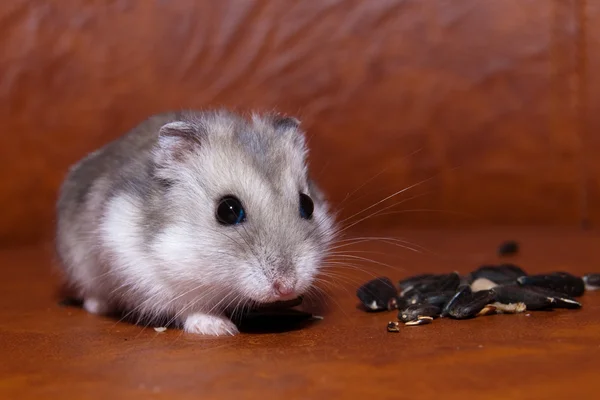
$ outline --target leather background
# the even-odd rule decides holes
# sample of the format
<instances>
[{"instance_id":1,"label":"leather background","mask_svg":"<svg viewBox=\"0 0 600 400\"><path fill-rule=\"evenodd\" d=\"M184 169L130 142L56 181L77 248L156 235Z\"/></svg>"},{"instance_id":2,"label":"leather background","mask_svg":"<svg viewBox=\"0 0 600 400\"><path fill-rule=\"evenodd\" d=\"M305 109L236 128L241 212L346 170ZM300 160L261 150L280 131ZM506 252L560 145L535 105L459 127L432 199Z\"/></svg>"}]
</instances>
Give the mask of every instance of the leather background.
<instances>
[{"instance_id":1,"label":"leather background","mask_svg":"<svg viewBox=\"0 0 600 400\"><path fill-rule=\"evenodd\" d=\"M276 109L299 116L309 133L315 177L346 217L393 192L426 179L430 180L398 197L405 202L387 211L402 211L362 222L374 225L434 226L448 224L578 224L583 220L600 221L600 135L600 2L595 0L504 0L500 1L338 0L137 0L5 0L0 3L0 217L0 245L46 240L52 233L56 191L68 166L86 153L121 134L148 115L168 109L224 106L242 109Z\"/></svg>"}]
</instances>

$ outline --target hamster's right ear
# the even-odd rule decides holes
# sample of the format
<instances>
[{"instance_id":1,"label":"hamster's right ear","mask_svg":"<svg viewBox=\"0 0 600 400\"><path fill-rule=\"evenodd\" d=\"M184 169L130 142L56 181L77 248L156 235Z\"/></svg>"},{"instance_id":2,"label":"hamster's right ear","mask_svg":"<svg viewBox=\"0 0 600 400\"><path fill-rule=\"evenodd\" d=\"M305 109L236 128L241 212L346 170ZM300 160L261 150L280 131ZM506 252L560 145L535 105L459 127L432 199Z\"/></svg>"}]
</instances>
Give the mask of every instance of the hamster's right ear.
<instances>
[{"instance_id":1,"label":"hamster's right ear","mask_svg":"<svg viewBox=\"0 0 600 400\"><path fill-rule=\"evenodd\" d=\"M185 158L185 156L201 145L201 135L196 126L186 122L178 121L170 122L162 126L159 130L158 137L158 142L154 154L156 163L160 165L181 161Z\"/></svg>"},{"instance_id":2,"label":"hamster's right ear","mask_svg":"<svg viewBox=\"0 0 600 400\"><path fill-rule=\"evenodd\" d=\"M301 122L298 118L291 116L280 116L278 115L273 117L273 124L276 129L284 130L291 129L297 129L301 126Z\"/></svg>"}]
</instances>

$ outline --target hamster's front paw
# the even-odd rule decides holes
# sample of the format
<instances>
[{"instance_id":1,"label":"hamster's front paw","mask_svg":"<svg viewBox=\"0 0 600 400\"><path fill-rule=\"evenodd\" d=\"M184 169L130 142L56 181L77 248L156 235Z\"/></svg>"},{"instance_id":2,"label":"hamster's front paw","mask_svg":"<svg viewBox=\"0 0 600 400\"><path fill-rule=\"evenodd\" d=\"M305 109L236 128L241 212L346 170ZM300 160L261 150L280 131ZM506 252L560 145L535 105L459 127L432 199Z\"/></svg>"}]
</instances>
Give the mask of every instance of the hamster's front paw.
<instances>
[{"instance_id":1,"label":"hamster's front paw","mask_svg":"<svg viewBox=\"0 0 600 400\"><path fill-rule=\"evenodd\" d=\"M220 336L228 335L233 336L239 332L235 324L225 317L199 313L194 313L189 315L188 315L184 322L184 331L195 334L203 335Z\"/></svg>"},{"instance_id":2,"label":"hamster's front paw","mask_svg":"<svg viewBox=\"0 0 600 400\"><path fill-rule=\"evenodd\" d=\"M89 297L84 300L83 306L85 310L89 313L97 315L104 315L108 313L110 309L107 303L100 299L93 297Z\"/></svg>"}]
</instances>

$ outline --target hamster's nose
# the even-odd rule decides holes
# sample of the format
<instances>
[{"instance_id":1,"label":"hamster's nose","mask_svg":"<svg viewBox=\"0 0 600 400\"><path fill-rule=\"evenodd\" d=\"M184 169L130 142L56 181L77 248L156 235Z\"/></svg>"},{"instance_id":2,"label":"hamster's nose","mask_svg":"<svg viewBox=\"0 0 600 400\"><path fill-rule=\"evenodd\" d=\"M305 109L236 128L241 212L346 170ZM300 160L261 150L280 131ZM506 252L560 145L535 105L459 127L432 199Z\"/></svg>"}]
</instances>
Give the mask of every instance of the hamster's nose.
<instances>
[{"instance_id":1,"label":"hamster's nose","mask_svg":"<svg viewBox=\"0 0 600 400\"><path fill-rule=\"evenodd\" d=\"M293 286L289 284L280 281L276 281L273 283L273 287L277 295L284 297L293 294L294 290Z\"/></svg>"}]
</instances>

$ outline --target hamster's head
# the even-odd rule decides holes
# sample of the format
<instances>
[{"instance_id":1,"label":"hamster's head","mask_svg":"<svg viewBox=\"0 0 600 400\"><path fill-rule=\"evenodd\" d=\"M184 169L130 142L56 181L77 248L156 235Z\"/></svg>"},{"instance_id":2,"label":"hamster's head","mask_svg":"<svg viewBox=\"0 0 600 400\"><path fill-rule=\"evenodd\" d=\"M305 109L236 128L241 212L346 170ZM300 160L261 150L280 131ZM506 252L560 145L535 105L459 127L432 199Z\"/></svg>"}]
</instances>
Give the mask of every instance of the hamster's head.
<instances>
[{"instance_id":1,"label":"hamster's head","mask_svg":"<svg viewBox=\"0 0 600 400\"><path fill-rule=\"evenodd\" d=\"M309 177L305 138L297 119L273 115L253 115L246 119L233 113L220 112L185 114L178 120L162 126L154 153L155 177L165 187L163 196L164 224L154 238L154 248L164 263L163 276L174 284L200 286L220 296L225 292L240 302L266 303L294 298L306 292L312 285L335 234L334 221L323 195Z\"/></svg>"}]
</instances>

